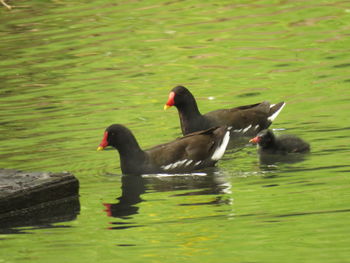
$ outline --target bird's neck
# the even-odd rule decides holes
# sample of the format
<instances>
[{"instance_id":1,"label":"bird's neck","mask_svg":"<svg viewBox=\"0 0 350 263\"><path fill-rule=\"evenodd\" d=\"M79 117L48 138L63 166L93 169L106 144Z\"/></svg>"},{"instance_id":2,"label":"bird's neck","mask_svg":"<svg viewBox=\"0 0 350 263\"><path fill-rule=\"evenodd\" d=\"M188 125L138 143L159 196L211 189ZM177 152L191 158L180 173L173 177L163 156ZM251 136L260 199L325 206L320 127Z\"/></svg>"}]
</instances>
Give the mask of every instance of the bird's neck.
<instances>
[{"instance_id":1,"label":"bird's neck","mask_svg":"<svg viewBox=\"0 0 350 263\"><path fill-rule=\"evenodd\" d=\"M145 160L145 153L140 147L134 136L131 134L127 134L121 139L124 140L115 147L118 150L120 157L121 166L123 173L130 173L124 169L135 168Z\"/></svg>"},{"instance_id":2,"label":"bird's neck","mask_svg":"<svg viewBox=\"0 0 350 263\"><path fill-rule=\"evenodd\" d=\"M192 103L180 104L182 105L177 106L178 111L180 120L181 128L184 134L187 134L193 132L190 128L195 122L200 122L200 121L203 117L201 113L199 111L197 104L195 100L193 100Z\"/></svg>"},{"instance_id":3,"label":"bird's neck","mask_svg":"<svg viewBox=\"0 0 350 263\"><path fill-rule=\"evenodd\" d=\"M263 145L260 147L266 150L271 149L275 149L277 147L276 140L273 138L268 144L264 145Z\"/></svg>"}]
</instances>

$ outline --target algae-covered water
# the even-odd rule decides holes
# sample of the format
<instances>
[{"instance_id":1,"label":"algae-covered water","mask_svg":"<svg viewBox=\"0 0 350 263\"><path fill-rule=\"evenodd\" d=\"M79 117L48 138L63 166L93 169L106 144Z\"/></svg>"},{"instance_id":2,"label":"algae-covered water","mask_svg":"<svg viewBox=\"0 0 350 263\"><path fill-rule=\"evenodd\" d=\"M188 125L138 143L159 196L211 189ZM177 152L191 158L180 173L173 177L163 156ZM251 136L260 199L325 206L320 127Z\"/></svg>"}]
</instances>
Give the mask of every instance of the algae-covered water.
<instances>
[{"instance_id":1,"label":"algae-covered water","mask_svg":"<svg viewBox=\"0 0 350 263\"><path fill-rule=\"evenodd\" d=\"M350 62L350 6L348 1L194 1L14 1L6 1L13 6L12 11L0 6L0 142L0 167L33 171L70 171L80 180L80 213L70 220L0 230L0 262L283 262L349 262L350 254L349 222L350 216L349 106ZM122 177L117 151L95 152L105 128L113 123L121 123L130 128L144 148L172 140L181 135L176 109L162 110L170 89L178 84L185 85L193 92L203 113L211 110L254 103L265 100L275 103L286 100L287 105L271 127L279 134L290 133L301 137L311 144L312 152L299 162L261 165L254 146L228 151L216 168L206 173L171 176Z\"/></svg>"}]
</instances>

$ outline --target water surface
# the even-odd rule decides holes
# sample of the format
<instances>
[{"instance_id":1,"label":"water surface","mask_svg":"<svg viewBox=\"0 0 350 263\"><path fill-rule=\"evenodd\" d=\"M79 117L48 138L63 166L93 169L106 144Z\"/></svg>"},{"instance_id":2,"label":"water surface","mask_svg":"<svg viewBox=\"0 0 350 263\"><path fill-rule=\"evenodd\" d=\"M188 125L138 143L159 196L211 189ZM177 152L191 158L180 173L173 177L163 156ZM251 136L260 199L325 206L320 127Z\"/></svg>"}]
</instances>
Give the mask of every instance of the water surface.
<instances>
[{"instance_id":1,"label":"water surface","mask_svg":"<svg viewBox=\"0 0 350 263\"><path fill-rule=\"evenodd\" d=\"M216 1L212 3L199 1L97 1L72 1L10 1L14 8L10 11L0 7L0 111L1 167L35 171L71 171L80 181L80 212L77 219L1 230L1 258L2 262L177 262L181 261L210 262L347 262L349 257L350 168L349 157L350 7L346 1ZM260 163L255 147L248 145L242 149L230 150L216 168L195 174L167 176L122 177L116 151L95 152L105 128L113 123L121 123L129 127L145 149L181 136L176 109L162 110L170 89L179 84L187 86L196 95L201 112L267 100L273 102L286 101L287 105L271 127L279 134L292 133L311 143L312 152L299 162L268 165Z\"/></svg>"}]
</instances>

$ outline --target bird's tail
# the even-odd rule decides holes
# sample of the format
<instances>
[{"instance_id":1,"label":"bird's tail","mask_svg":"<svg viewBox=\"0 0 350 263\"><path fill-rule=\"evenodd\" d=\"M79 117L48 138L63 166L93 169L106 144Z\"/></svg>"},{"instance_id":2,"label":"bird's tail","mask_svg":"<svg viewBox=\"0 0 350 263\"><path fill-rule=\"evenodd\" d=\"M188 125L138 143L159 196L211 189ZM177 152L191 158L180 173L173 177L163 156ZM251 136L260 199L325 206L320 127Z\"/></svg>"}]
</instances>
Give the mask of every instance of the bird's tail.
<instances>
[{"instance_id":1,"label":"bird's tail","mask_svg":"<svg viewBox=\"0 0 350 263\"><path fill-rule=\"evenodd\" d=\"M274 120L279 114L282 110L286 104L285 102L281 102L276 104L271 104L270 107L269 115L268 120L270 120L272 123Z\"/></svg>"}]
</instances>

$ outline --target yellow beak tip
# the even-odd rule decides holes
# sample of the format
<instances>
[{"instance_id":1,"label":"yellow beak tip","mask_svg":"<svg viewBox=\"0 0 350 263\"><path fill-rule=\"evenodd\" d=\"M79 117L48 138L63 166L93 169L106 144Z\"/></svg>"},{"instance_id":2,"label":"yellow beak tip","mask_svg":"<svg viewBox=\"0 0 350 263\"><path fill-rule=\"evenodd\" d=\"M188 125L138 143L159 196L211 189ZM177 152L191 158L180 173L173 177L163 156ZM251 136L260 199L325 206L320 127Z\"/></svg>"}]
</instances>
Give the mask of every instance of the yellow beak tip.
<instances>
[{"instance_id":1,"label":"yellow beak tip","mask_svg":"<svg viewBox=\"0 0 350 263\"><path fill-rule=\"evenodd\" d=\"M97 151L101 151L104 150L104 147L100 146L97 148Z\"/></svg>"},{"instance_id":2,"label":"yellow beak tip","mask_svg":"<svg viewBox=\"0 0 350 263\"><path fill-rule=\"evenodd\" d=\"M164 106L164 110L166 110L172 106L170 106L165 104Z\"/></svg>"}]
</instances>

